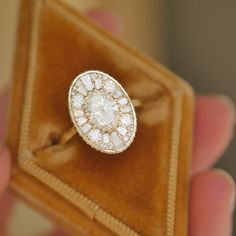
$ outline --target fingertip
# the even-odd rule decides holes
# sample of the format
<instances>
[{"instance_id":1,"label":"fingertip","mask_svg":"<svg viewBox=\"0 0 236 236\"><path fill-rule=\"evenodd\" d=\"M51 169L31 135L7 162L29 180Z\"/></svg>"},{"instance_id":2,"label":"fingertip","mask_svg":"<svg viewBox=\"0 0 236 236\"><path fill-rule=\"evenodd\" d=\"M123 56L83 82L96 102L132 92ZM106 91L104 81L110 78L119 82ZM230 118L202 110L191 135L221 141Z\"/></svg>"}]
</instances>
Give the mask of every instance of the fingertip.
<instances>
[{"instance_id":1,"label":"fingertip","mask_svg":"<svg viewBox=\"0 0 236 236\"><path fill-rule=\"evenodd\" d=\"M88 16L103 27L110 32L114 34L118 35L122 33L122 29L120 19L113 14L108 11L100 9L91 9L87 11L86 14Z\"/></svg>"},{"instance_id":2,"label":"fingertip","mask_svg":"<svg viewBox=\"0 0 236 236\"><path fill-rule=\"evenodd\" d=\"M232 226L232 213L234 208L235 190L235 184L231 176L225 172L221 170L213 170L211 171L201 172L193 177L191 186L190 205L190 236L195 235L221 236L223 235L228 236L231 234Z\"/></svg>"},{"instance_id":3,"label":"fingertip","mask_svg":"<svg viewBox=\"0 0 236 236\"><path fill-rule=\"evenodd\" d=\"M217 200L219 202L218 207L222 205L224 208L227 207L232 211L234 210L235 204L235 183L232 177L226 171L219 169L213 169L213 170L202 172L193 177L192 184L193 184L192 189L194 192L195 190L197 194L194 195L194 198L200 199L199 197L199 189L201 189L201 195L205 198L201 199L205 202L205 200L209 200L209 204L211 199L208 197L212 196L212 200L216 201L211 203L215 204ZM222 203L224 204L219 204Z\"/></svg>"},{"instance_id":4,"label":"fingertip","mask_svg":"<svg viewBox=\"0 0 236 236\"><path fill-rule=\"evenodd\" d=\"M224 95L218 95L217 98L222 101L223 104L228 107L228 111L233 114L230 117L232 118L232 122L230 122L234 125L235 125L236 119L236 114L235 105L233 101L227 96L223 94Z\"/></svg>"},{"instance_id":5,"label":"fingertip","mask_svg":"<svg viewBox=\"0 0 236 236\"><path fill-rule=\"evenodd\" d=\"M225 190L222 191L226 191L224 192L228 193L228 201L229 203L227 204L232 211L234 211L235 207L236 197L236 188L234 180L230 174L225 171L221 169L214 169L213 171L217 174L219 179L221 179L222 183L222 185L224 185Z\"/></svg>"},{"instance_id":6,"label":"fingertip","mask_svg":"<svg viewBox=\"0 0 236 236\"><path fill-rule=\"evenodd\" d=\"M8 183L10 176L10 155L9 151L7 147L3 146L4 147L0 147L0 196L4 192L8 184Z\"/></svg>"},{"instance_id":7,"label":"fingertip","mask_svg":"<svg viewBox=\"0 0 236 236\"><path fill-rule=\"evenodd\" d=\"M223 153L229 144L232 138L234 130L235 118L235 107L232 101L227 97L223 95L217 96L201 96L197 97L195 113L195 126L194 135L193 156L191 172L194 174L200 171L202 171L208 168L216 162L217 160Z\"/></svg>"}]
</instances>

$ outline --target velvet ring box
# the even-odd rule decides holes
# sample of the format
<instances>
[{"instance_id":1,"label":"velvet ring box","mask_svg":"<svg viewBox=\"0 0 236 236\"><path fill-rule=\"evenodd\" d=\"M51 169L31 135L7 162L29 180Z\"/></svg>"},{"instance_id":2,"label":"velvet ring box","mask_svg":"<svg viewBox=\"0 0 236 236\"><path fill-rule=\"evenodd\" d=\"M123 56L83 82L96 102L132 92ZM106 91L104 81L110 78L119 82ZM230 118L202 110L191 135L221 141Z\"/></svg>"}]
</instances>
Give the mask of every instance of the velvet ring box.
<instances>
[{"instance_id":1,"label":"velvet ring box","mask_svg":"<svg viewBox=\"0 0 236 236\"><path fill-rule=\"evenodd\" d=\"M114 235L131 236L135 235L166 236L185 236L187 231L188 177L189 161L191 153L192 122L193 110L193 92L189 85L173 73L153 60L130 48L119 40L114 38L92 23L63 0L38 1L22 0L19 23L18 37L16 49L15 72L12 88L12 95L6 141L10 148L14 157L12 170L11 187L20 196L75 235ZM95 69L108 73L118 80L126 90L131 98L140 99L144 106L137 111L138 129L134 143L125 151L114 156L106 155L92 149L77 136L65 145L55 145L56 141L72 124L69 115L67 103L68 90L73 79L82 72Z\"/></svg>"}]
</instances>

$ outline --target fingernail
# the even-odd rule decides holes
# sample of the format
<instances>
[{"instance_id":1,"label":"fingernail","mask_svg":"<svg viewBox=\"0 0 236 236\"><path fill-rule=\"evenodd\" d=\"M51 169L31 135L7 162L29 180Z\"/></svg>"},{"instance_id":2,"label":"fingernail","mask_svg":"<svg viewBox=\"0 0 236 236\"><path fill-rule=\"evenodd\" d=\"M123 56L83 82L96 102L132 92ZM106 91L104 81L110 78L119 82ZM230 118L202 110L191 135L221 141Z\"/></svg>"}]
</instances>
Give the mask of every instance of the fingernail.
<instances>
[{"instance_id":1,"label":"fingernail","mask_svg":"<svg viewBox=\"0 0 236 236\"><path fill-rule=\"evenodd\" d=\"M229 187L231 194L230 192L229 202L230 208L231 208L233 212L235 208L236 198L236 188L235 183L232 177L225 171L220 169L218 169L214 170L218 173L222 176L223 176L226 181L229 185Z\"/></svg>"},{"instance_id":2,"label":"fingernail","mask_svg":"<svg viewBox=\"0 0 236 236\"><path fill-rule=\"evenodd\" d=\"M236 123L236 107L232 99L225 95L216 95L215 97L221 101L221 102L225 104L232 113L232 122L234 126Z\"/></svg>"}]
</instances>

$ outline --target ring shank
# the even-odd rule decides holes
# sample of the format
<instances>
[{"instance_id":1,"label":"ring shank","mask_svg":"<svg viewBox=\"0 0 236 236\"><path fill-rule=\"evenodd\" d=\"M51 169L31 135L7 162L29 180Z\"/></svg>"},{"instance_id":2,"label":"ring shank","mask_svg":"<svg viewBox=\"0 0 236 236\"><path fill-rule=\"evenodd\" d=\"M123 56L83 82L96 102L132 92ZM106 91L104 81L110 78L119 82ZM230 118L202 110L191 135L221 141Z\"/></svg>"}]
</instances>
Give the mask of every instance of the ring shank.
<instances>
[{"instance_id":1,"label":"ring shank","mask_svg":"<svg viewBox=\"0 0 236 236\"><path fill-rule=\"evenodd\" d=\"M67 143L68 143L68 141L72 139L77 133L77 131L75 127L74 126L72 127L65 132L61 137L58 143L59 145L63 145Z\"/></svg>"}]
</instances>

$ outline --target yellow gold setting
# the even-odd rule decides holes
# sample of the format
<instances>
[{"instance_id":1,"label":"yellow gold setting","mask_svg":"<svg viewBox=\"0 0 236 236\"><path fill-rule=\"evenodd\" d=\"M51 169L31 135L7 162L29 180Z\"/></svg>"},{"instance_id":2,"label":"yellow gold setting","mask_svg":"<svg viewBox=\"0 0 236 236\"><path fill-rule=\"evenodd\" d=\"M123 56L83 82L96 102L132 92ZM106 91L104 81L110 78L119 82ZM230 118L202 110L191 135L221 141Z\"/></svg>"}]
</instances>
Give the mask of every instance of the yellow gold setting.
<instances>
[{"instance_id":1,"label":"yellow gold setting","mask_svg":"<svg viewBox=\"0 0 236 236\"><path fill-rule=\"evenodd\" d=\"M69 110L71 119L78 133L83 139L88 144L95 149L104 153L110 154L114 154L122 152L128 148L133 141L137 130L137 120L135 111L131 100L123 88L114 78L107 74L100 71L86 71L75 78L69 90L68 101Z\"/></svg>"}]
</instances>

